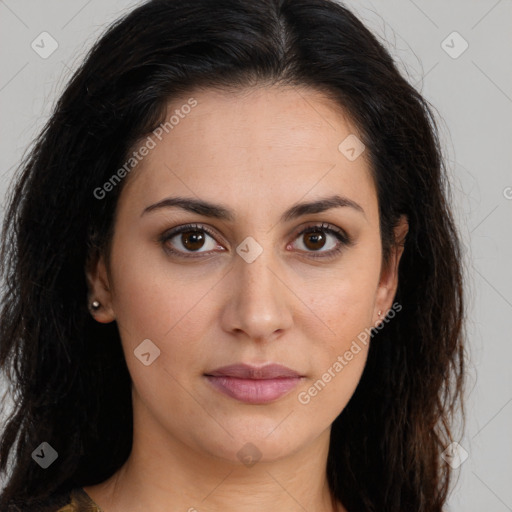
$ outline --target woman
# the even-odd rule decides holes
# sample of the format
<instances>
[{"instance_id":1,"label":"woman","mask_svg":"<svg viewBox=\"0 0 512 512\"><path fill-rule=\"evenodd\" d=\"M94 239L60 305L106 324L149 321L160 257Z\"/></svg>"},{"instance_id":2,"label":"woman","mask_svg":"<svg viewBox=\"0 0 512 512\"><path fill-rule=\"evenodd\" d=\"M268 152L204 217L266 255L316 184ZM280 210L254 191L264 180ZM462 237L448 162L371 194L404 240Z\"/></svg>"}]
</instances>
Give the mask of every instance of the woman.
<instances>
[{"instance_id":1,"label":"woman","mask_svg":"<svg viewBox=\"0 0 512 512\"><path fill-rule=\"evenodd\" d=\"M12 382L16 406L4 427L0 447L0 471L12 468L0 499L1 510L206 511L442 511L449 490L450 468L440 456L452 440L450 419L461 398L463 378L463 299L459 241L447 197L446 177L435 122L427 102L401 77L388 53L350 11L329 0L197 0L190 2L155 0L145 3L113 25L97 43L70 82L18 178L5 217L2 262L6 284L1 321L0 364Z\"/></svg>"}]
</instances>

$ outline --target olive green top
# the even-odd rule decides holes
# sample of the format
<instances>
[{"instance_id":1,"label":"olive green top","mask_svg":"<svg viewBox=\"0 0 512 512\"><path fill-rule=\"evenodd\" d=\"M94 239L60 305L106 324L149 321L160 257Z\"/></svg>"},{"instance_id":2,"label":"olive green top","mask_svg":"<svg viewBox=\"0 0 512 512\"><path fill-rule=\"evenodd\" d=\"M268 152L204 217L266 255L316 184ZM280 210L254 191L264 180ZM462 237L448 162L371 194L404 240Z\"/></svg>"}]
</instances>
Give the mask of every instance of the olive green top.
<instances>
[{"instance_id":1,"label":"olive green top","mask_svg":"<svg viewBox=\"0 0 512 512\"><path fill-rule=\"evenodd\" d=\"M72 490L70 494L70 502L63 507L58 509L56 512L103 512L102 510L90 497L81 487L79 487Z\"/></svg>"}]
</instances>

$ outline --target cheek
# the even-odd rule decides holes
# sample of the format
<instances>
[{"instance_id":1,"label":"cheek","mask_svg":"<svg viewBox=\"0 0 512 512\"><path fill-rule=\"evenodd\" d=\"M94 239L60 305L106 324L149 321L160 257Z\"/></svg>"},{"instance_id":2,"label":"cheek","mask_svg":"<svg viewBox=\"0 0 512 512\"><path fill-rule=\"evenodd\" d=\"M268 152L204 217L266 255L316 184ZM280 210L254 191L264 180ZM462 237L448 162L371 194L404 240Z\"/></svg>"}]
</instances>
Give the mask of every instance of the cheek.
<instances>
[{"instance_id":1,"label":"cheek","mask_svg":"<svg viewBox=\"0 0 512 512\"><path fill-rule=\"evenodd\" d=\"M315 418L315 421L325 426L330 425L340 414L350 400L359 382L365 366L368 350L368 346L360 343L355 354L349 349L351 360L346 359L347 351L342 351L329 359L329 364L325 365L309 382L298 391L296 398L299 411L306 418Z\"/></svg>"},{"instance_id":2,"label":"cheek","mask_svg":"<svg viewBox=\"0 0 512 512\"><path fill-rule=\"evenodd\" d=\"M353 394L362 375L366 362L370 340L370 333L373 299L370 288L364 288L358 283L349 282L341 283L323 299L316 301L318 316L322 319L322 323L309 317L308 337L310 345L307 349L312 370L311 377L297 393L297 401L300 406L305 408L305 414L316 418L327 426L341 413Z\"/></svg>"},{"instance_id":3,"label":"cheek","mask_svg":"<svg viewBox=\"0 0 512 512\"><path fill-rule=\"evenodd\" d=\"M208 294L215 285L214 272L208 278L201 269L194 270L191 266L183 270L177 265L170 263L162 249L156 250L150 244L132 247L120 236L117 247L117 253L113 253L112 262L112 278L116 285L113 296L113 305L118 323L133 340L149 338L163 341L184 327L182 325L196 322L202 316L197 313L208 301ZM123 247L130 248L123 252Z\"/></svg>"},{"instance_id":4,"label":"cheek","mask_svg":"<svg viewBox=\"0 0 512 512\"><path fill-rule=\"evenodd\" d=\"M308 305L311 312L309 316L311 322L322 320L322 330L325 340L330 340L328 345L332 350L342 348L345 343L365 328L372 325L374 305L378 283L380 268L378 247L376 253L369 251L354 253L347 257L338 268L328 271L313 285L304 282L303 286L309 298ZM308 315L305 316L307 322Z\"/></svg>"},{"instance_id":5,"label":"cheek","mask_svg":"<svg viewBox=\"0 0 512 512\"><path fill-rule=\"evenodd\" d=\"M147 254L132 252L131 256L120 261L113 276L115 283L114 306L128 368L138 392L150 402L155 395L167 397L166 401L180 407L186 407L187 395L180 386L204 371L205 347L202 345L214 323L216 312L213 308L216 282L222 277L212 272L210 277L198 272L173 272L168 262L147 264L150 260ZM134 353L145 339L151 340L161 353L150 366L144 366Z\"/></svg>"},{"instance_id":6,"label":"cheek","mask_svg":"<svg viewBox=\"0 0 512 512\"><path fill-rule=\"evenodd\" d=\"M343 260L343 266L308 289L309 298L308 305L310 310L305 310L303 321L311 345L308 350L314 375L301 390L297 398L300 404L307 407L308 411L328 421L334 420L347 404L359 381L365 366L370 342L370 330L372 326L375 295L380 270L378 245L374 251L370 250L365 254L361 252L356 256Z\"/></svg>"},{"instance_id":7,"label":"cheek","mask_svg":"<svg viewBox=\"0 0 512 512\"><path fill-rule=\"evenodd\" d=\"M154 267L130 265L127 260L122 275L118 274L114 306L128 369L138 394L146 404L166 417L168 413L167 409L162 409L161 403L167 403L172 410L187 410L190 415L199 414L185 389L192 389L188 380L203 372L201 356L204 352L200 344L212 322L208 320L208 291L212 286L195 279L195 285L191 286L176 279L156 273ZM159 355L147 367L136 355L143 352L139 349L147 339L151 340L150 349Z\"/></svg>"}]
</instances>

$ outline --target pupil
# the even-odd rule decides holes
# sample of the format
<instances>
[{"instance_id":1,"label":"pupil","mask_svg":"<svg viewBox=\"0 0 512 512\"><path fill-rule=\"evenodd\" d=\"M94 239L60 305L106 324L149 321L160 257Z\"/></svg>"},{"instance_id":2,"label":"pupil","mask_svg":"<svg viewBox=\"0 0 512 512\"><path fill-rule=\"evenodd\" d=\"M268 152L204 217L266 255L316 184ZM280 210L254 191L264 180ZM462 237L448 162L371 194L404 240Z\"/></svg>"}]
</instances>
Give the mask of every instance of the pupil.
<instances>
[{"instance_id":1,"label":"pupil","mask_svg":"<svg viewBox=\"0 0 512 512\"><path fill-rule=\"evenodd\" d=\"M182 242L184 247L192 251L200 249L204 244L204 234L199 231L190 231L182 233Z\"/></svg>"}]
</instances>

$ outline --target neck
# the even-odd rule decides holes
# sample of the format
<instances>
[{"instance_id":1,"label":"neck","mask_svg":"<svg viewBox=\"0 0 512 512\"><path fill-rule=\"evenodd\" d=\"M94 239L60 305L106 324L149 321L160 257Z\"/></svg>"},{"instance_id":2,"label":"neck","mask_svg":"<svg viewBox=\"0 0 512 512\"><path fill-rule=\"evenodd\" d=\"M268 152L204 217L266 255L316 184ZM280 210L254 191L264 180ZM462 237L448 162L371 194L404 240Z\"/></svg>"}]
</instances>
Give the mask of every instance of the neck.
<instances>
[{"instance_id":1,"label":"neck","mask_svg":"<svg viewBox=\"0 0 512 512\"><path fill-rule=\"evenodd\" d=\"M157 512L167 512L169 508L191 512L212 512L216 511L257 512L264 510L279 510L283 512L302 512L309 510L328 512L345 512L344 508L333 498L328 485L326 469L330 430L324 431L321 435L299 451L277 460L244 464L219 458L202 450L194 449L173 437L156 422L148 427L148 417L139 425L135 416L132 452L126 462L111 478L100 484L83 488L105 512L131 512L146 510Z\"/></svg>"}]
</instances>

